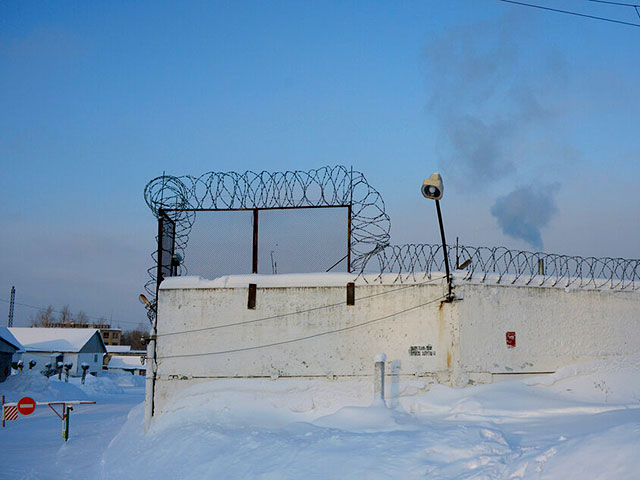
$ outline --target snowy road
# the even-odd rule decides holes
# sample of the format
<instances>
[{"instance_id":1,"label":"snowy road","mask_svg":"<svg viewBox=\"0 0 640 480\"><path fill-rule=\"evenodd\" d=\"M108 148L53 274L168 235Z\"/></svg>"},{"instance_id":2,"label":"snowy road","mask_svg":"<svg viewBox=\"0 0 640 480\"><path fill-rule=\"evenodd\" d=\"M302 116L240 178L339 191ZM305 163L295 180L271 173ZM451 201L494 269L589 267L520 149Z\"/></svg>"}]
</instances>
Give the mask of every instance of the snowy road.
<instances>
[{"instance_id":1,"label":"snowy road","mask_svg":"<svg viewBox=\"0 0 640 480\"><path fill-rule=\"evenodd\" d=\"M17 398L35 386L51 395L95 395L98 405L77 408L72 417L70 441L65 445L60 436L60 420L41 406L34 415L11 423L1 434L0 479L51 479L68 478L97 479L127 478L146 479L427 479L608 479L637 479L640 465L640 355L567 367L553 375L458 389L433 384L426 392L424 380L405 381L385 406L372 404L371 382L285 379L221 380L197 385L175 396L168 411L155 419L149 433L143 434L143 388L125 388L113 393L108 379L96 380L90 389L69 391L73 386L38 379L21 384L13 378L10 393Z\"/></svg>"},{"instance_id":2,"label":"snowy road","mask_svg":"<svg viewBox=\"0 0 640 480\"><path fill-rule=\"evenodd\" d=\"M85 479L102 478L102 455L109 443L122 427L130 410L136 405L144 401L144 388L123 388L121 393L113 394L98 393L93 395L85 394L82 399L97 400L97 405L82 405L74 407L70 420L70 438L66 444L62 438L62 422L48 406L38 406L33 414L15 421L6 422L6 428L0 432L0 479L14 480L25 479L58 479L62 478ZM67 392L50 393L56 398L47 397L46 392L40 397L36 397L38 392L18 392L31 395L38 401L67 399L71 400L75 392L70 387Z\"/></svg>"}]
</instances>

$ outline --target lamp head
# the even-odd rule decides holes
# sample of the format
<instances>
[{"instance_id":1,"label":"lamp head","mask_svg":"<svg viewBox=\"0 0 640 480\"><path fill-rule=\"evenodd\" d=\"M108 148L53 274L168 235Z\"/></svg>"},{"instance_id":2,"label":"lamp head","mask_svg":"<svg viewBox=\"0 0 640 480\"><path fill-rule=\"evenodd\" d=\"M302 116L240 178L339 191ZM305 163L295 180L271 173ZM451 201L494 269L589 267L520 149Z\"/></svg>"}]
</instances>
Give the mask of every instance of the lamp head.
<instances>
[{"instance_id":1,"label":"lamp head","mask_svg":"<svg viewBox=\"0 0 640 480\"><path fill-rule=\"evenodd\" d=\"M434 173L428 178L423 181L422 189L422 193L424 197L429 199L436 200L440 200L443 196L444 189L442 179L440 173Z\"/></svg>"}]
</instances>

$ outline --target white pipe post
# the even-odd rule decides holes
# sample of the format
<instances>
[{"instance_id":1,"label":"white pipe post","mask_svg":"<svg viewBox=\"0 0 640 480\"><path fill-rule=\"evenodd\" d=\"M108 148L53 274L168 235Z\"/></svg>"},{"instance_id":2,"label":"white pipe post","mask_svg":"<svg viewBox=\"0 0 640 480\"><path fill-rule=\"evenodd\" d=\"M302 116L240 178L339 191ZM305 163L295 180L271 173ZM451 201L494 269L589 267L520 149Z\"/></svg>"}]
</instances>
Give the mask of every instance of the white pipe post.
<instances>
[{"instance_id":1,"label":"white pipe post","mask_svg":"<svg viewBox=\"0 0 640 480\"><path fill-rule=\"evenodd\" d=\"M382 403L384 406L384 386L385 366L386 356L384 353L380 353L374 356L374 361L375 365L374 370L374 403Z\"/></svg>"}]
</instances>

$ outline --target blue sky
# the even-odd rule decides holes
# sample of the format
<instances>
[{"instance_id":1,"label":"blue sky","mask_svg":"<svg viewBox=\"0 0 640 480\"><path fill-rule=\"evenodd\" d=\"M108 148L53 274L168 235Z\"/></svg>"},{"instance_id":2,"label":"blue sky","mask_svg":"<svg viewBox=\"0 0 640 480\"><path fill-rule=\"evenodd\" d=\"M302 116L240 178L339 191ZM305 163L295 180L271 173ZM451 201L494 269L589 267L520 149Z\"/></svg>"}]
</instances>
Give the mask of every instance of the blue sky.
<instances>
[{"instance_id":1,"label":"blue sky","mask_svg":"<svg viewBox=\"0 0 640 480\"><path fill-rule=\"evenodd\" d=\"M0 299L8 300L10 285L16 285L18 302L38 306L69 304L72 310L109 318L126 329L146 320L136 297L143 289L156 226L141 196L146 182L161 173L198 175L208 171L287 170L344 164L363 172L382 195L392 220L393 243L439 241L433 206L419 196L421 179L440 170L447 190L442 205L448 237L466 244L535 249L538 240L517 235L523 219L532 222L544 251L569 254L638 258L640 224L637 186L639 178L640 28L620 25L520 7L492 0L421 1L393 2L3 2L0 6L0 162L1 227ZM640 23L634 10L579 0L540 1L536 3ZM34 309L18 307L15 324L26 324Z\"/></svg>"}]
</instances>

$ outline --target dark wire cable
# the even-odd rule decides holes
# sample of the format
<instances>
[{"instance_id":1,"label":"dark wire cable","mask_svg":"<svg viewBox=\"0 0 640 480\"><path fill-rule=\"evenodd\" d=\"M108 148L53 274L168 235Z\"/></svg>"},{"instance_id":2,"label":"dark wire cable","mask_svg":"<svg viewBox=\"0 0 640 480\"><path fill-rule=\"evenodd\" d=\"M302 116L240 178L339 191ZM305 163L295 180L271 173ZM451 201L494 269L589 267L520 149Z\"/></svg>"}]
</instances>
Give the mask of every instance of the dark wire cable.
<instances>
[{"instance_id":1,"label":"dark wire cable","mask_svg":"<svg viewBox=\"0 0 640 480\"><path fill-rule=\"evenodd\" d=\"M596 3L608 4L610 5L621 6L632 7L636 7L640 6L639 4L634 4L618 2L611 1L605 0L586 0L588 1Z\"/></svg>"},{"instance_id":2,"label":"dark wire cable","mask_svg":"<svg viewBox=\"0 0 640 480\"><path fill-rule=\"evenodd\" d=\"M570 11L558 9L553 8L539 5L532 4L511 0L497 0L501 2L507 3L550 11L571 15L593 19L614 23L637 27L640 27L640 24L629 22L591 15Z\"/></svg>"},{"instance_id":3,"label":"dark wire cable","mask_svg":"<svg viewBox=\"0 0 640 480\"><path fill-rule=\"evenodd\" d=\"M161 356L156 359L161 360L171 358L192 357L201 356L220 355L247 351L289 344L335 333L343 332L385 320L426 306L433 303L446 299L446 294L425 303L396 312L388 315L350 326L297 338L278 342L250 347L203 353L184 354Z\"/></svg>"}]
</instances>

